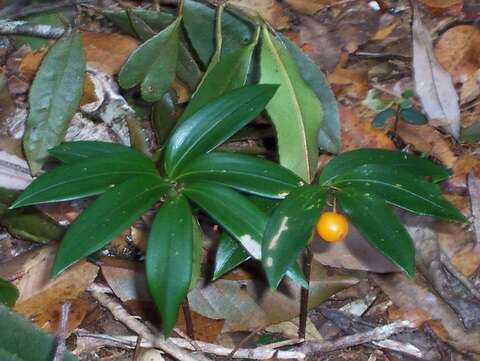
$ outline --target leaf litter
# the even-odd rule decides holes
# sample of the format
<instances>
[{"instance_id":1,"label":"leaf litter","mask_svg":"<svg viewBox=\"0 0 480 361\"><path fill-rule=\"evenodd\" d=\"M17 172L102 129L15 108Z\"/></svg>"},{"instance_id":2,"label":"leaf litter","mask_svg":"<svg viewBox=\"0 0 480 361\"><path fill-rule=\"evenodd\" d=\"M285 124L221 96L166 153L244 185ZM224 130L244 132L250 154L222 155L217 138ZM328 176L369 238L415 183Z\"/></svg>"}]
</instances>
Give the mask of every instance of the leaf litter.
<instances>
[{"instance_id":1,"label":"leaf litter","mask_svg":"<svg viewBox=\"0 0 480 361\"><path fill-rule=\"evenodd\" d=\"M362 346L331 352L319 359L385 360L393 355L401 361L413 357L435 360L440 356L458 359L478 358L480 263L477 229L480 165L477 146L480 136L474 134L468 144L462 143L459 129L478 124L480 106L478 29L472 23L448 26L461 18L472 19L476 9L471 1L421 1L413 14L414 23L410 29L412 10L406 2L377 2L378 8L366 3L292 0L260 3L253 1L236 0L235 4L258 12L303 49L325 73L338 102L341 133L329 151L338 149L341 141L342 151L364 147L397 148L422 154L452 169L454 176L445 183L443 190L473 222L467 226L446 225L442 222L411 219L402 214L417 247L417 278L408 279L367 244L358 233L353 231L345 243L325 246L315 239L312 245L315 261L328 267L315 266L321 277L318 285L313 281L312 294L315 300L308 317L309 335L326 339L370 332L383 323L409 318L413 313L427 321L414 332L407 332L382 341L367 342ZM21 294L15 309L54 335L57 331L61 305L68 299L72 304L68 333L85 328L96 334L129 335L127 330L93 302L86 291L97 276L98 268L91 261L101 264L102 278L129 311L148 319L155 313L138 269L140 251L128 252L134 242L127 231L113 254L127 256L135 267L112 263L97 256L75 266L57 280L48 281L49 265L52 261L54 244L33 245L33 250L25 252L25 241L17 240L2 227L2 240L11 239L0 248L0 276L18 285ZM127 35L99 18L86 6L82 29L95 30L81 32L88 69L81 104L69 125L66 140L92 139L131 144L133 131L145 142L138 147L150 151L156 147L154 132L148 125L150 110L133 91L120 91L115 76L139 42L131 33ZM241 346L257 347L259 338L280 335L293 339L291 325L298 313L299 291L286 285L283 294L273 294L251 276L249 268L226 275L215 284L204 279L189 295L197 339L232 346L243 340L246 332L257 335ZM25 47L1 58L9 97L0 96L0 187L21 190L32 180L18 143L22 136L27 113L26 96L46 50L33 51ZM429 115L430 123L422 126L387 123L383 128L375 129L369 124L375 114L361 103L374 86L385 96L399 96L403 91L415 89L418 96L414 101ZM107 346L100 359L131 359L133 352ZM218 236L215 224L201 222L208 237L203 252L214 247ZM64 213L58 205L41 208L52 215ZM135 224L147 229L152 222L148 214ZM187 333L187 322L182 314L176 326ZM318 163L319 169L330 160L330 155L322 154ZM204 63L212 49L211 44L200 52ZM87 361L94 349L81 354ZM329 298L330 294L350 286L354 286ZM167 23L151 27L159 32ZM189 99L191 88L179 103ZM266 141L267 157L272 144ZM376 290L375 297L367 296L372 289ZM348 313L351 308L362 310ZM174 111L182 112L176 104Z\"/></svg>"}]
</instances>

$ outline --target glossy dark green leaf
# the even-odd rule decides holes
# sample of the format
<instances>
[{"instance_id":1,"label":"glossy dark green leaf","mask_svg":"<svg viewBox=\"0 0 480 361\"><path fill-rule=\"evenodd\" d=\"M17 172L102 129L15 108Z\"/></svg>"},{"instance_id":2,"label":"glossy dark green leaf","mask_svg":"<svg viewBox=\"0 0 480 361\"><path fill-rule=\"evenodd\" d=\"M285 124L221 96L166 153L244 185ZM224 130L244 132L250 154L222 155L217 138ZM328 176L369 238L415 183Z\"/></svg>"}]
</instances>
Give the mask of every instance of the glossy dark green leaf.
<instances>
[{"instance_id":1,"label":"glossy dark green leaf","mask_svg":"<svg viewBox=\"0 0 480 361\"><path fill-rule=\"evenodd\" d=\"M192 242L192 274L189 287L189 290L195 288L201 276L202 266L203 250L204 238L204 234L200 224L196 217L192 216L193 233Z\"/></svg>"},{"instance_id":2,"label":"glossy dark green leaf","mask_svg":"<svg viewBox=\"0 0 480 361\"><path fill-rule=\"evenodd\" d=\"M0 327L0 359L3 361L52 361L56 348L57 343L56 339L29 321L8 308L0 304L0 323L3 327ZM79 361L74 355L67 351L63 355L63 361Z\"/></svg>"},{"instance_id":3,"label":"glossy dark green leaf","mask_svg":"<svg viewBox=\"0 0 480 361\"><path fill-rule=\"evenodd\" d=\"M289 195L274 211L267 224L262 244L262 263L266 273L269 283L272 288L277 288L279 283L287 270L297 258L308 243L311 237L313 228L315 225L326 204L327 197L326 188L318 186L305 186L292 191Z\"/></svg>"},{"instance_id":4,"label":"glossy dark green leaf","mask_svg":"<svg viewBox=\"0 0 480 361\"><path fill-rule=\"evenodd\" d=\"M201 2L192 0L186 0L184 4L184 25L191 43L198 55L204 66L207 66L214 52L215 46L215 26L216 12L215 8ZM223 36L222 55L231 53L247 45L252 41L254 29L252 25L239 18L226 10L222 18L222 32Z\"/></svg>"},{"instance_id":5,"label":"glossy dark green leaf","mask_svg":"<svg viewBox=\"0 0 480 361\"><path fill-rule=\"evenodd\" d=\"M284 45L288 50L295 61L302 76L305 81L312 89L321 102L323 113L323 120L318 135L318 147L331 153L338 153L341 148L340 125L340 119L336 99L325 76L318 65L313 62L310 57L306 54L294 43L290 39L279 33L279 37Z\"/></svg>"},{"instance_id":6,"label":"glossy dark green leaf","mask_svg":"<svg viewBox=\"0 0 480 361\"><path fill-rule=\"evenodd\" d=\"M189 163L182 169L177 181L186 182L207 181L234 188L238 190L257 195L277 199L284 199L289 192L303 184L302 180L290 171L273 162L252 156L236 153L211 153L200 156Z\"/></svg>"},{"instance_id":7,"label":"glossy dark green leaf","mask_svg":"<svg viewBox=\"0 0 480 361\"><path fill-rule=\"evenodd\" d=\"M274 94L278 86L273 85L254 85L233 90L211 102L176 127L167 145L165 157L165 170L169 176L176 176L186 164L195 158L212 150L225 141L248 123L261 112Z\"/></svg>"},{"instance_id":8,"label":"glossy dark green leaf","mask_svg":"<svg viewBox=\"0 0 480 361\"><path fill-rule=\"evenodd\" d=\"M254 43L222 57L219 62L210 68L204 77L199 87L193 95L185 111L182 115L181 120L186 119L211 101L231 90L244 86L246 81L251 62L252 56L256 43Z\"/></svg>"},{"instance_id":9,"label":"glossy dark green leaf","mask_svg":"<svg viewBox=\"0 0 480 361\"><path fill-rule=\"evenodd\" d=\"M408 123L416 125L428 124L428 119L424 114L413 108L405 108L407 109L402 109L400 112L400 117Z\"/></svg>"},{"instance_id":10,"label":"glossy dark green leaf","mask_svg":"<svg viewBox=\"0 0 480 361\"><path fill-rule=\"evenodd\" d=\"M146 175L130 179L117 186L110 188L104 193L73 222L66 233L58 249L51 273L55 276L80 259L89 255L102 248L133 223L168 191L169 187L161 178L151 175Z\"/></svg>"},{"instance_id":11,"label":"glossy dark green leaf","mask_svg":"<svg viewBox=\"0 0 480 361\"><path fill-rule=\"evenodd\" d=\"M180 304L187 294L192 274L193 240L193 233L192 214L188 202L184 196L180 195L170 199L159 209L152 225L148 242L145 262L148 287L162 318L163 331L166 337L170 336L176 321Z\"/></svg>"},{"instance_id":12,"label":"glossy dark green leaf","mask_svg":"<svg viewBox=\"0 0 480 361\"><path fill-rule=\"evenodd\" d=\"M153 102L162 98L164 94L168 91L175 77L178 56L180 25L183 18L179 17L166 28L148 40L139 47L131 54L119 73L119 83L122 88L129 89L141 83L141 90L142 98L148 101Z\"/></svg>"},{"instance_id":13,"label":"glossy dark green leaf","mask_svg":"<svg viewBox=\"0 0 480 361\"><path fill-rule=\"evenodd\" d=\"M145 156L132 155L128 153L117 154L119 153L95 158L88 158L84 160L60 166L44 174L32 182L13 203L11 208L16 208L28 205L71 200L99 194L111 187L119 184L131 178L141 176L153 176L158 174L153 163Z\"/></svg>"},{"instance_id":14,"label":"glossy dark green leaf","mask_svg":"<svg viewBox=\"0 0 480 361\"><path fill-rule=\"evenodd\" d=\"M170 93L166 93L162 98L154 104L152 111L152 122L157 135L158 143L163 147L176 123L176 114L175 101L174 96Z\"/></svg>"},{"instance_id":15,"label":"glossy dark green leaf","mask_svg":"<svg viewBox=\"0 0 480 361\"><path fill-rule=\"evenodd\" d=\"M431 177L434 182L439 182L448 178L451 173L448 169L427 159L397 151L392 151L384 149L365 148L343 153L337 156L324 167L319 178L319 184L324 185L328 185L332 183L334 179L356 168L365 164L374 164L385 165L393 168L400 169L413 175L420 177Z\"/></svg>"},{"instance_id":16,"label":"glossy dark green leaf","mask_svg":"<svg viewBox=\"0 0 480 361\"><path fill-rule=\"evenodd\" d=\"M49 154L61 161L65 163L69 163L78 161L93 157L97 157L108 156L118 154L135 156L139 157L139 162L144 164L147 159L144 155L136 150L120 144L115 143L92 141L76 141L74 142L67 142L60 145L49 150Z\"/></svg>"},{"instance_id":17,"label":"glossy dark green leaf","mask_svg":"<svg viewBox=\"0 0 480 361\"><path fill-rule=\"evenodd\" d=\"M399 168L389 166L374 164L366 164L355 169L337 178L332 185L337 188L352 188L365 193L374 193L391 204L420 215L426 215L440 217L460 222L466 222L465 218L455 207L442 197L439 186L435 183L431 183L415 177Z\"/></svg>"},{"instance_id":18,"label":"glossy dark green leaf","mask_svg":"<svg viewBox=\"0 0 480 361\"><path fill-rule=\"evenodd\" d=\"M48 154L48 149L60 144L63 140L71 119L79 106L82 93L85 73L85 57L79 34L75 32L65 35L55 43L43 60L36 74L29 92L29 110L23 142L25 152L32 174L37 175L40 171L43 164Z\"/></svg>"},{"instance_id":19,"label":"glossy dark green leaf","mask_svg":"<svg viewBox=\"0 0 480 361\"><path fill-rule=\"evenodd\" d=\"M317 136L322 122L322 109L320 101L310 87L304 80L294 59L286 48L270 32L264 25L262 32L262 44L260 58L261 77L259 82L265 84L280 84L279 88L275 95L266 107L267 112L273 123L276 131L280 164L289 169L309 183L313 178L317 168L318 154Z\"/></svg>"},{"instance_id":20,"label":"glossy dark green leaf","mask_svg":"<svg viewBox=\"0 0 480 361\"><path fill-rule=\"evenodd\" d=\"M144 41L165 28L173 21L175 17L169 13L139 9L133 9L129 11L136 16L137 23L139 23L139 19L144 22L146 26L152 29L155 33L149 34L145 26L137 24L135 29L128 16L126 11L102 11L103 14L123 31L131 35L140 37L140 39ZM181 30L177 69L177 75L184 83L188 85L191 90L194 90L202 77L202 73L191 52L187 43L186 36ZM139 26L142 26L142 33L138 34Z\"/></svg>"},{"instance_id":21,"label":"glossy dark green leaf","mask_svg":"<svg viewBox=\"0 0 480 361\"><path fill-rule=\"evenodd\" d=\"M19 293L18 289L12 284L0 278L0 304L3 304L9 307L13 307L14 306L17 299L18 299ZM0 344L0 348L1 350L1 346Z\"/></svg>"},{"instance_id":22,"label":"glossy dark green leaf","mask_svg":"<svg viewBox=\"0 0 480 361\"><path fill-rule=\"evenodd\" d=\"M247 251L235 240L226 232L223 232L220 237L215 257L215 262L213 274L213 280L216 280L222 276L235 268L246 261L251 258Z\"/></svg>"},{"instance_id":23,"label":"glossy dark green leaf","mask_svg":"<svg viewBox=\"0 0 480 361\"><path fill-rule=\"evenodd\" d=\"M370 243L393 262L405 271L408 275L413 276L415 272L415 249L411 238L390 207L382 198L372 193L362 193L354 189L348 188L336 193L336 197L340 202L343 211L347 214L351 221Z\"/></svg>"},{"instance_id":24,"label":"glossy dark green leaf","mask_svg":"<svg viewBox=\"0 0 480 361\"><path fill-rule=\"evenodd\" d=\"M395 117L396 113L395 109L389 108L387 109L382 111L375 116L372 122L372 126L375 128L378 128L383 126L387 120L393 117Z\"/></svg>"},{"instance_id":25,"label":"glossy dark green leaf","mask_svg":"<svg viewBox=\"0 0 480 361\"><path fill-rule=\"evenodd\" d=\"M35 208L25 208L27 209L10 210L0 217L0 225L6 228L9 233L15 237L24 240L40 243L47 243L53 240L60 240L64 232L64 228L57 224L50 218Z\"/></svg>"},{"instance_id":26,"label":"glossy dark green leaf","mask_svg":"<svg viewBox=\"0 0 480 361\"><path fill-rule=\"evenodd\" d=\"M256 259L261 259L261 243L268 218L264 212L244 196L237 192L228 188L211 183L206 182L190 183L184 191L187 196L214 219L217 222L236 240L240 243L249 254ZM305 286L306 284L298 265L294 264L289 270L289 277Z\"/></svg>"},{"instance_id":27,"label":"glossy dark green leaf","mask_svg":"<svg viewBox=\"0 0 480 361\"><path fill-rule=\"evenodd\" d=\"M156 33L146 22L131 9L126 10L128 20L136 36L143 41L146 41L155 35Z\"/></svg>"}]
</instances>

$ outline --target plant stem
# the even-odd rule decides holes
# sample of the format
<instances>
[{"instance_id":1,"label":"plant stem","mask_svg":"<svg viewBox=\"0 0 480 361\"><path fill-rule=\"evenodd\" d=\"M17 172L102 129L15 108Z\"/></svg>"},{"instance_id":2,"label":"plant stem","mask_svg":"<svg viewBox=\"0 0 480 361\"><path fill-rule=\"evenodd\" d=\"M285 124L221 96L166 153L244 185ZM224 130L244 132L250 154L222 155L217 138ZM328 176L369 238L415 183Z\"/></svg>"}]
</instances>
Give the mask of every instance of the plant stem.
<instances>
[{"instance_id":1,"label":"plant stem","mask_svg":"<svg viewBox=\"0 0 480 361\"><path fill-rule=\"evenodd\" d=\"M300 307L299 323L298 336L299 339L304 339L306 334L306 328L308 308L309 294L309 288L301 288ZM307 280L308 284L310 284L311 265L312 263L313 254L308 245L305 250L303 258L304 260L303 268L304 274Z\"/></svg>"},{"instance_id":2,"label":"plant stem","mask_svg":"<svg viewBox=\"0 0 480 361\"><path fill-rule=\"evenodd\" d=\"M188 337L193 340L195 339L193 322L191 316L190 308L188 299L186 298L182 303L182 311L184 315L186 325L186 329Z\"/></svg>"}]
</instances>

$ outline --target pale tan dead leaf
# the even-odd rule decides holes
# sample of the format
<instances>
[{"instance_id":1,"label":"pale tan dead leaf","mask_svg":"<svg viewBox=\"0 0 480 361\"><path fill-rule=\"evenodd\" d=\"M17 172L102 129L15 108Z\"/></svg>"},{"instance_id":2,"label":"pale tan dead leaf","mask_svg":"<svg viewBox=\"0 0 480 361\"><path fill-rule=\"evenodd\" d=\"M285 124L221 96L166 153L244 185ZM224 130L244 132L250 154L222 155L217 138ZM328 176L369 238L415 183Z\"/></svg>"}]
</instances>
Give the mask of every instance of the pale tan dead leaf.
<instances>
[{"instance_id":1,"label":"pale tan dead leaf","mask_svg":"<svg viewBox=\"0 0 480 361\"><path fill-rule=\"evenodd\" d=\"M346 151L368 147L392 149L396 148L388 136L381 130L372 127L369 120L360 117L358 109L349 108L340 106L339 108L342 127L341 128L342 145L343 145L342 151Z\"/></svg>"},{"instance_id":2,"label":"pale tan dead leaf","mask_svg":"<svg viewBox=\"0 0 480 361\"><path fill-rule=\"evenodd\" d=\"M427 124L425 125L412 125L405 122L400 122L397 129L397 133L404 142L411 145L416 151L425 153L439 160L443 164L449 168L456 166L457 158L452 148L451 142L441 133L434 128Z\"/></svg>"},{"instance_id":3,"label":"pale tan dead leaf","mask_svg":"<svg viewBox=\"0 0 480 361\"><path fill-rule=\"evenodd\" d=\"M441 35L435 46L435 54L439 62L452 76L454 83L463 83L469 79L480 67L480 30L474 26L468 25L461 25L451 28Z\"/></svg>"},{"instance_id":4,"label":"pale tan dead leaf","mask_svg":"<svg viewBox=\"0 0 480 361\"><path fill-rule=\"evenodd\" d=\"M364 67L358 67L344 68L345 64L348 57L348 53L342 53L340 60L333 72L327 74L327 78L337 96L345 96L356 99L364 99L368 92L368 69Z\"/></svg>"},{"instance_id":5,"label":"pale tan dead leaf","mask_svg":"<svg viewBox=\"0 0 480 361\"><path fill-rule=\"evenodd\" d=\"M480 94L480 69L479 69L463 83L460 92L460 102L462 105L471 102L477 98ZM462 124L465 125L465 122L462 118Z\"/></svg>"},{"instance_id":6,"label":"pale tan dead leaf","mask_svg":"<svg viewBox=\"0 0 480 361\"><path fill-rule=\"evenodd\" d=\"M464 4L464 0L420 0L430 12L434 15L440 15L446 13L453 15L458 15L462 10Z\"/></svg>"},{"instance_id":7,"label":"pale tan dead leaf","mask_svg":"<svg viewBox=\"0 0 480 361\"><path fill-rule=\"evenodd\" d=\"M308 15L312 15L316 13L326 7L330 6L336 2L339 2L336 0L285 0L285 3L289 6L294 10L300 13Z\"/></svg>"},{"instance_id":8,"label":"pale tan dead leaf","mask_svg":"<svg viewBox=\"0 0 480 361\"><path fill-rule=\"evenodd\" d=\"M289 25L289 19L285 11L285 10L279 2L275 0L230 0L229 3L255 16L259 15L276 29L279 30L287 28Z\"/></svg>"},{"instance_id":9,"label":"pale tan dead leaf","mask_svg":"<svg viewBox=\"0 0 480 361\"><path fill-rule=\"evenodd\" d=\"M413 49L413 64L415 84L415 90L420 99L424 110L428 116L435 124L444 127L453 137L458 138L460 134L460 113L458 96L452 82L451 76L439 63L436 58L433 50L432 41L429 31L422 22L420 13L417 7L414 5L414 14L412 27Z\"/></svg>"},{"instance_id":10,"label":"pale tan dead leaf","mask_svg":"<svg viewBox=\"0 0 480 361\"><path fill-rule=\"evenodd\" d=\"M148 349L140 351L139 355L136 359L138 360L136 361L164 361L163 352L160 351L155 349Z\"/></svg>"},{"instance_id":11,"label":"pale tan dead leaf","mask_svg":"<svg viewBox=\"0 0 480 361\"><path fill-rule=\"evenodd\" d=\"M299 319L298 317L291 320L282 322L278 324L272 325L266 328L267 333L268 332L281 334L284 338L294 338L298 337ZM323 337L315 326L310 317L307 317L305 340L310 341L318 341L323 339Z\"/></svg>"},{"instance_id":12,"label":"pale tan dead leaf","mask_svg":"<svg viewBox=\"0 0 480 361\"><path fill-rule=\"evenodd\" d=\"M472 244L470 244L464 249L452 257L451 260L452 265L457 269L464 275L468 277L472 276L480 267L480 248Z\"/></svg>"},{"instance_id":13,"label":"pale tan dead leaf","mask_svg":"<svg viewBox=\"0 0 480 361\"><path fill-rule=\"evenodd\" d=\"M397 27L399 25L399 21L396 21L396 20L391 23L379 29L378 29L376 33L370 37L370 40L374 41L378 41L383 40L389 36Z\"/></svg>"},{"instance_id":14,"label":"pale tan dead leaf","mask_svg":"<svg viewBox=\"0 0 480 361\"><path fill-rule=\"evenodd\" d=\"M455 163L453 167L453 177L449 178L448 183L458 188L465 188L466 186L467 174L472 171L475 176L480 178L480 156L472 154L462 154Z\"/></svg>"},{"instance_id":15,"label":"pale tan dead leaf","mask_svg":"<svg viewBox=\"0 0 480 361\"><path fill-rule=\"evenodd\" d=\"M84 293L87 288L95 279L98 271L97 266L85 261L80 261L67 270L56 279L51 279L50 274L56 248L53 244L45 247L34 258L29 260L29 267L26 267L26 273L20 278L14 282L19 290L20 296L15 306L15 310L38 325L48 332L53 333L57 331L61 313L62 304L68 301L73 304L69 315L68 334L76 329L80 324L91 306Z\"/></svg>"},{"instance_id":16,"label":"pale tan dead leaf","mask_svg":"<svg viewBox=\"0 0 480 361\"><path fill-rule=\"evenodd\" d=\"M130 36L116 33L81 32L82 43L84 47L87 65L110 75L113 75L118 73L132 51L136 49L139 43L137 40Z\"/></svg>"}]
</instances>

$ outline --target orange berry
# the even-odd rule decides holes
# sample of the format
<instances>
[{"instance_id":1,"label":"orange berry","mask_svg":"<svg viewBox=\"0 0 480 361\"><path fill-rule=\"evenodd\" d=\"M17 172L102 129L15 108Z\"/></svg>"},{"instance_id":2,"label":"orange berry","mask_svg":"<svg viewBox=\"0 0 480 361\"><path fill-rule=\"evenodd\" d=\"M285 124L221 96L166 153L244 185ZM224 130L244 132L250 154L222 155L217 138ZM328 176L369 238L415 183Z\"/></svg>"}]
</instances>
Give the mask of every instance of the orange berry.
<instances>
[{"instance_id":1,"label":"orange berry","mask_svg":"<svg viewBox=\"0 0 480 361\"><path fill-rule=\"evenodd\" d=\"M319 236L324 240L328 242L335 242L340 241L344 239L348 232L348 222L346 217L340 214L333 212L324 212L320 217L316 225L316 230Z\"/></svg>"}]
</instances>

